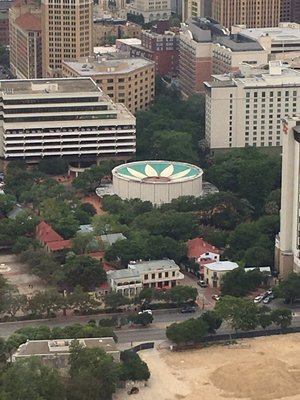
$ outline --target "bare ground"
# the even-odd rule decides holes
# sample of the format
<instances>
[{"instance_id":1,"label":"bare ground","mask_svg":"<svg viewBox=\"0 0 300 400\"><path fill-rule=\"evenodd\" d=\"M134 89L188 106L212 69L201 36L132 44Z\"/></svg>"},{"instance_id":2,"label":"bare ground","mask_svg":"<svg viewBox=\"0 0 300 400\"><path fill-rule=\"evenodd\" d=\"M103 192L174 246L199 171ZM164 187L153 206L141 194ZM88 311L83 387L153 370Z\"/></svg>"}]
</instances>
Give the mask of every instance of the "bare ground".
<instances>
[{"instance_id":1,"label":"bare ground","mask_svg":"<svg viewBox=\"0 0 300 400\"><path fill-rule=\"evenodd\" d=\"M138 395L134 395L134 399L139 400L225 400L238 400L242 399L253 400L300 400L300 334L250 339L244 340L233 346L215 346L197 350L182 352L172 352L168 350L148 350L140 353L141 357L147 362L151 372L151 376L147 387L141 389ZM115 396L115 400L122 400L130 398L123 390Z\"/></svg>"},{"instance_id":2,"label":"bare ground","mask_svg":"<svg viewBox=\"0 0 300 400\"><path fill-rule=\"evenodd\" d=\"M30 273L29 268L26 264L20 263L15 255L9 254L0 254L0 261L1 269L0 271L5 278L8 279L9 283L15 286L19 290L20 294L24 294L28 295L38 290L46 290L46 284L38 277Z\"/></svg>"}]
</instances>

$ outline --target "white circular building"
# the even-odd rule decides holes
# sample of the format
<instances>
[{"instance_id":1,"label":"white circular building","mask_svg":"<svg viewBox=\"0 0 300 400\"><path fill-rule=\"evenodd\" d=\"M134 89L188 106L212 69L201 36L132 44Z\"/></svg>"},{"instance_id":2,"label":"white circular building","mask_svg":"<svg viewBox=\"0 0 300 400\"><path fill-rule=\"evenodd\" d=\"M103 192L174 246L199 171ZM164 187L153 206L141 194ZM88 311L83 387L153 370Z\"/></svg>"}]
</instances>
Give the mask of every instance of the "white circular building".
<instances>
[{"instance_id":1,"label":"white circular building","mask_svg":"<svg viewBox=\"0 0 300 400\"><path fill-rule=\"evenodd\" d=\"M114 168L112 172L113 180L113 192L123 199L131 199L138 198L144 201L149 201L156 205L164 203L169 203L173 199L183 196L189 195L199 197L202 192L202 178L203 172L201 168L187 163L166 161L141 161L123 164Z\"/></svg>"}]
</instances>

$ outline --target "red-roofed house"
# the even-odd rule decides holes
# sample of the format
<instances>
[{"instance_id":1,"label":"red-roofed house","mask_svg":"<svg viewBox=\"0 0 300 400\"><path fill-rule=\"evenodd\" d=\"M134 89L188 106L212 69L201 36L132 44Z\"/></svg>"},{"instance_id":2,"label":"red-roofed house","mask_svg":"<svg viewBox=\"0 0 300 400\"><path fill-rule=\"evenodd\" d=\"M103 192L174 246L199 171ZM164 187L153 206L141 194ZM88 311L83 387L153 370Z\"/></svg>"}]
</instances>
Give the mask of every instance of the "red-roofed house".
<instances>
[{"instance_id":1,"label":"red-roofed house","mask_svg":"<svg viewBox=\"0 0 300 400\"><path fill-rule=\"evenodd\" d=\"M61 237L53 228L44 221L42 221L37 225L36 230L36 239L45 247L48 252L52 252L61 251L66 249L70 249L72 247L72 243L70 240L66 240Z\"/></svg>"},{"instance_id":2,"label":"red-roofed house","mask_svg":"<svg viewBox=\"0 0 300 400\"><path fill-rule=\"evenodd\" d=\"M219 261L220 257L220 250L214 246L210 244L201 238L195 238L188 241L187 244L188 251L187 254L188 258L201 265L200 266L213 262Z\"/></svg>"},{"instance_id":3,"label":"red-roofed house","mask_svg":"<svg viewBox=\"0 0 300 400\"><path fill-rule=\"evenodd\" d=\"M95 252L89 253L86 255L97 260L101 262L103 262L105 257L105 252L103 251L97 251Z\"/></svg>"}]
</instances>

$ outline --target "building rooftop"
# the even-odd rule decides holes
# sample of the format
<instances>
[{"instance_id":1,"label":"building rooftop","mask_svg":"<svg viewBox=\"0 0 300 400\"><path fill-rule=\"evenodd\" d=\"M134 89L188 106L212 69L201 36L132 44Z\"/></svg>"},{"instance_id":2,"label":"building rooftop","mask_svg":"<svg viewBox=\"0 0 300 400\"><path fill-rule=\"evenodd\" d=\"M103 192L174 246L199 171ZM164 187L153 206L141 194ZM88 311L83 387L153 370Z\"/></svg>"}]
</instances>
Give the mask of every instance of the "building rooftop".
<instances>
[{"instance_id":1,"label":"building rooftop","mask_svg":"<svg viewBox=\"0 0 300 400\"><path fill-rule=\"evenodd\" d=\"M135 45L141 45L141 39L135 38L124 38L120 39L117 39L117 41L124 44L132 46L131 45L137 46Z\"/></svg>"},{"instance_id":2,"label":"building rooftop","mask_svg":"<svg viewBox=\"0 0 300 400\"><path fill-rule=\"evenodd\" d=\"M271 37L273 43L294 43L299 42L300 38L300 31L299 27L292 28L290 27L270 27L268 28L261 28L241 29L239 34L249 39L256 40L262 36L267 36Z\"/></svg>"},{"instance_id":3,"label":"building rooftop","mask_svg":"<svg viewBox=\"0 0 300 400\"><path fill-rule=\"evenodd\" d=\"M91 78L85 77L80 78L54 78L26 80L17 79L11 80L0 80L0 92L7 95L20 94L51 93L85 93L89 92L102 94L102 92Z\"/></svg>"},{"instance_id":4,"label":"building rooftop","mask_svg":"<svg viewBox=\"0 0 300 400\"><path fill-rule=\"evenodd\" d=\"M210 263L205 265L206 268L212 271L220 272L224 272L231 271L239 267L237 263L229 261L217 261L219 262Z\"/></svg>"},{"instance_id":5,"label":"building rooftop","mask_svg":"<svg viewBox=\"0 0 300 400\"><path fill-rule=\"evenodd\" d=\"M156 184L168 182L179 182L185 180L191 179L203 174L203 170L194 165L186 163L160 160L138 161L120 165L114 168L112 171L113 176L123 177L125 180L144 181L151 182Z\"/></svg>"},{"instance_id":6,"label":"building rooftop","mask_svg":"<svg viewBox=\"0 0 300 400\"><path fill-rule=\"evenodd\" d=\"M162 270L166 271L165 270L177 268L179 269L179 267L175 262L174 260L168 259L164 259L160 260L152 260L146 261L130 262L128 266L128 269L136 270L140 273L149 271L149 272L153 271Z\"/></svg>"},{"instance_id":7,"label":"building rooftop","mask_svg":"<svg viewBox=\"0 0 300 400\"><path fill-rule=\"evenodd\" d=\"M300 85L300 71L289 68L284 66L280 60L274 60L276 61L271 61L267 64L258 66L253 66L246 63L242 63L240 69L240 73L235 75L214 75L215 81L205 82L205 86L208 88L232 87L240 85L247 87L271 87Z\"/></svg>"},{"instance_id":8,"label":"building rooftop","mask_svg":"<svg viewBox=\"0 0 300 400\"><path fill-rule=\"evenodd\" d=\"M229 30L224 27L217 22L210 18L192 17L187 20L185 29L190 31L193 37L196 42L211 42L215 36L229 36Z\"/></svg>"},{"instance_id":9,"label":"building rooftop","mask_svg":"<svg viewBox=\"0 0 300 400\"><path fill-rule=\"evenodd\" d=\"M64 64L82 76L86 76L103 75L107 74L107 75L127 73L133 72L140 68L149 66L154 65L154 62L141 58L129 58L119 59L115 58L109 59L106 57L97 57L96 60L93 56L93 58L83 58L76 61L65 61Z\"/></svg>"},{"instance_id":10,"label":"building rooftop","mask_svg":"<svg viewBox=\"0 0 300 400\"><path fill-rule=\"evenodd\" d=\"M103 242L111 246L111 245L120 240L123 240L128 239L121 233L109 233L111 234L100 235L100 238L102 241Z\"/></svg>"},{"instance_id":11,"label":"building rooftop","mask_svg":"<svg viewBox=\"0 0 300 400\"><path fill-rule=\"evenodd\" d=\"M28 31L41 31L41 16L37 14L33 14L30 12L28 12L16 18L16 24L22 29Z\"/></svg>"},{"instance_id":12,"label":"building rooftop","mask_svg":"<svg viewBox=\"0 0 300 400\"><path fill-rule=\"evenodd\" d=\"M28 341L20 346L14 355L15 356L38 356L56 354L54 355L64 354L68 354L70 350L70 345L74 339L58 339L54 340L32 340ZM114 352L118 351L115 343L113 337L105 337L103 338L91 338L77 339L82 346L89 348L101 348L107 352Z\"/></svg>"},{"instance_id":13,"label":"building rooftop","mask_svg":"<svg viewBox=\"0 0 300 400\"><path fill-rule=\"evenodd\" d=\"M240 36L238 35L233 35L230 37L225 37L227 36L219 37L217 40L217 44L224 46L229 49L233 52L237 52L258 51L264 51L263 47L256 41L249 41L241 40Z\"/></svg>"},{"instance_id":14,"label":"building rooftop","mask_svg":"<svg viewBox=\"0 0 300 400\"><path fill-rule=\"evenodd\" d=\"M133 279L141 281L140 274L141 273L137 270L133 269L120 269L122 270L108 271L107 272L107 277L110 279L115 279L113 280L120 279Z\"/></svg>"}]
</instances>

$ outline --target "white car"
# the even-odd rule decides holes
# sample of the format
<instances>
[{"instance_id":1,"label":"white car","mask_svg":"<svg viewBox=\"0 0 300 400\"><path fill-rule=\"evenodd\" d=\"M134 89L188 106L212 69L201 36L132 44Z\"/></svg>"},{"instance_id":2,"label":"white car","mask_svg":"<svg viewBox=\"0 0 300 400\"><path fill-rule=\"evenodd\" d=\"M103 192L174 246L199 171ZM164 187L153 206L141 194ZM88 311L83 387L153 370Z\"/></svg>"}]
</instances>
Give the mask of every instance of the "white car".
<instances>
[{"instance_id":1,"label":"white car","mask_svg":"<svg viewBox=\"0 0 300 400\"><path fill-rule=\"evenodd\" d=\"M138 314L148 313L148 314L152 315L152 310L151 309L147 309L147 310L140 311Z\"/></svg>"},{"instance_id":2,"label":"white car","mask_svg":"<svg viewBox=\"0 0 300 400\"><path fill-rule=\"evenodd\" d=\"M254 298L254 303L259 303L263 300L263 296L261 295L259 295Z\"/></svg>"}]
</instances>

